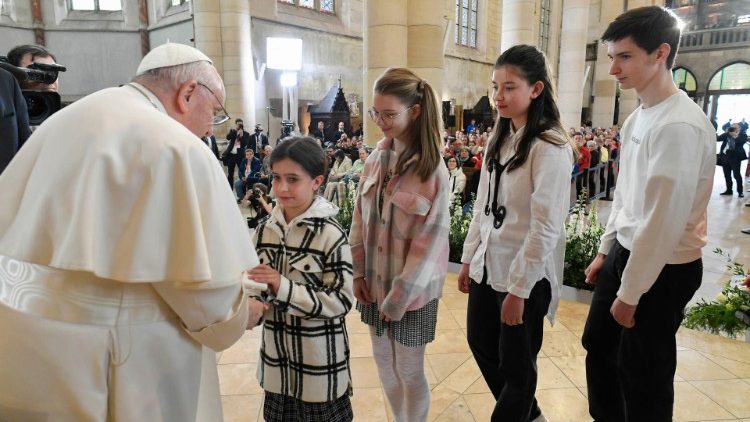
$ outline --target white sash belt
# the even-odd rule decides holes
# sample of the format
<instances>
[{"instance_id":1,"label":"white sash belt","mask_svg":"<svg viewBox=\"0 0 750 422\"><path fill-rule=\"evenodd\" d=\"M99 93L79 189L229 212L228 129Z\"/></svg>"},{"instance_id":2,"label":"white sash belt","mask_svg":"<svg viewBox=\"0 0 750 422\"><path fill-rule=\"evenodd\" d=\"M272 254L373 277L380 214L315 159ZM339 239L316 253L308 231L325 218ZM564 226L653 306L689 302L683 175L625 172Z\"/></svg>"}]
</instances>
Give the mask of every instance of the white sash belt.
<instances>
[{"instance_id":1,"label":"white sash belt","mask_svg":"<svg viewBox=\"0 0 750 422\"><path fill-rule=\"evenodd\" d=\"M150 283L122 283L97 277L91 273L70 271L24 262L0 255L0 303L17 311L40 317L64 322L105 326L128 325L177 319L176 315L156 292Z\"/></svg>"}]
</instances>

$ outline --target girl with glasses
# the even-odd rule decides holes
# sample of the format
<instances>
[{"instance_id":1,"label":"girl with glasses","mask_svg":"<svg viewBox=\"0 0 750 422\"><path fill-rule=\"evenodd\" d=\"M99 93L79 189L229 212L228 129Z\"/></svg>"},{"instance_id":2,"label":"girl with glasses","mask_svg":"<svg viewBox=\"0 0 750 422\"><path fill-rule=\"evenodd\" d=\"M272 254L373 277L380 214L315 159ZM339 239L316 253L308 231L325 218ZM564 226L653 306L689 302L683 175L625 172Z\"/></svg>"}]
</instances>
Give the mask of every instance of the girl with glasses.
<instances>
[{"instance_id":1,"label":"girl with glasses","mask_svg":"<svg viewBox=\"0 0 750 422\"><path fill-rule=\"evenodd\" d=\"M424 370L424 357L426 344L434 340L438 305L448 263L449 193L447 170L441 158L440 114L435 93L429 84L408 69L391 69L386 71L375 83L372 109L370 115L385 136L367 159L359 182L359 192L350 235L354 268L354 291L362 321L369 325L374 355L382 385L396 421L426 422L430 401L429 388Z\"/></svg>"},{"instance_id":2,"label":"girl with glasses","mask_svg":"<svg viewBox=\"0 0 750 422\"><path fill-rule=\"evenodd\" d=\"M465 241L462 259L463 264L458 278L459 290L469 294L467 317L467 334L469 345L486 382L497 401L491 421L533 421L544 420L535 398L537 374L536 358L542 344L544 315L553 321L557 305L565 248L564 225L570 203L570 172L573 165L573 147L562 126L544 55L533 46L519 45L507 50L497 59L492 76L493 100L500 115L490 139L482 167L473 218Z\"/></svg>"}]
</instances>

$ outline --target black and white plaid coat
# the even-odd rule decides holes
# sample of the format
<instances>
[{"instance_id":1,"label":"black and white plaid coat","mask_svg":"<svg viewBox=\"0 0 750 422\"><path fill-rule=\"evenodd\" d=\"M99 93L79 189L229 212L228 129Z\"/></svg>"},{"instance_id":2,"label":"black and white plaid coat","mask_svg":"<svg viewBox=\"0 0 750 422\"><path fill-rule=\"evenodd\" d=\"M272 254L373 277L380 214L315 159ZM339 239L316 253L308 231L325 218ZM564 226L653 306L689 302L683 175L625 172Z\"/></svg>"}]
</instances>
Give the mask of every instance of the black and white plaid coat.
<instances>
[{"instance_id":1,"label":"black and white plaid coat","mask_svg":"<svg viewBox=\"0 0 750 422\"><path fill-rule=\"evenodd\" d=\"M334 218L338 209L319 196L306 212L285 225L282 209L277 205L267 220L259 225L253 237L260 262L271 266L281 274L281 282L276 296L265 292L260 296L271 305L264 315L263 339L257 373L258 379L264 390L293 397L306 402L329 402L351 392L350 353L345 317L353 305L353 286L351 252L346 233Z\"/></svg>"}]
</instances>

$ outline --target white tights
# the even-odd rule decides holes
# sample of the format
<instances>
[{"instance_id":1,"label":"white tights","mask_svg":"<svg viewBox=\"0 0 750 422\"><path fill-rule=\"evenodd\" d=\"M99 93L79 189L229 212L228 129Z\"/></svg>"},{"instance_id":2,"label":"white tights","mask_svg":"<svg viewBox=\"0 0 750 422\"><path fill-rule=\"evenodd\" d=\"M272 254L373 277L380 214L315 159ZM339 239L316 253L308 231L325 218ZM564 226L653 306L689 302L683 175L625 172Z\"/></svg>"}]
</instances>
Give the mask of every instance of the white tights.
<instances>
[{"instance_id":1,"label":"white tights","mask_svg":"<svg viewBox=\"0 0 750 422\"><path fill-rule=\"evenodd\" d=\"M389 337L387 332L379 337L374 334L374 328L370 327L370 334L372 342L374 358L378 368L379 376L387 398L393 412L396 422L423 422L427 420L430 402L430 392L424 369L424 358L426 346L410 347L402 345Z\"/></svg>"}]
</instances>

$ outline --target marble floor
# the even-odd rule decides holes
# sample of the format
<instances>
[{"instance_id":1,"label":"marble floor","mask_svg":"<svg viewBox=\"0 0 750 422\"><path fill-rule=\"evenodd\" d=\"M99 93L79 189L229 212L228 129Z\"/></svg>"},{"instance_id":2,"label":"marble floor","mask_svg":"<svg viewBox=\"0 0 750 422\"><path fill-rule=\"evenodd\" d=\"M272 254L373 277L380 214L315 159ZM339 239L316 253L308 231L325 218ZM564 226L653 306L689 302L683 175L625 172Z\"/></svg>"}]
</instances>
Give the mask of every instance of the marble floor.
<instances>
[{"instance_id":1,"label":"marble floor","mask_svg":"<svg viewBox=\"0 0 750 422\"><path fill-rule=\"evenodd\" d=\"M681 328L677 336L678 367L675 379L675 393L674 420L679 421L705 421L750 420L750 344ZM428 346L425 369L431 388L430 421L487 421L495 403L469 351L465 329L467 296L456 290L456 274L449 274L445 281L444 295L440 301L436 340ZM587 305L562 300L555 326L546 325L542 350L538 359L539 375L537 398L546 417L551 422L591 421L587 411L584 359L585 352L579 342L588 310ZM704 253L705 272L703 285L695 297L713 297L726 279L723 262L710 251L718 246L731 252L739 262L750 264L750 236L741 234L738 230L750 226L750 208L743 207L743 201L735 197L717 196L724 189L723 178L717 171L716 185L709 206L709 244ZM218 367L225 421L262 421L262 407L263 393L255 378L260 329L247 332L237 344L220 354ZM367 327L358 320L358 312L354 311L346 318L351 345L354 392L352 399L356 421L385 421L392 420L381 388L372 354ZM608 212L608 203L600 203L603 218Z\"/></svg>"}]
</instances>

